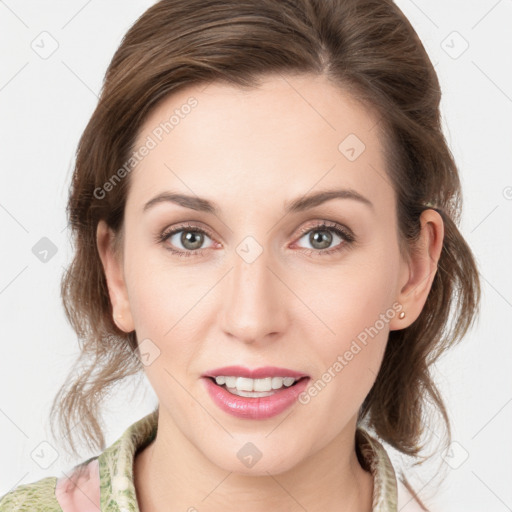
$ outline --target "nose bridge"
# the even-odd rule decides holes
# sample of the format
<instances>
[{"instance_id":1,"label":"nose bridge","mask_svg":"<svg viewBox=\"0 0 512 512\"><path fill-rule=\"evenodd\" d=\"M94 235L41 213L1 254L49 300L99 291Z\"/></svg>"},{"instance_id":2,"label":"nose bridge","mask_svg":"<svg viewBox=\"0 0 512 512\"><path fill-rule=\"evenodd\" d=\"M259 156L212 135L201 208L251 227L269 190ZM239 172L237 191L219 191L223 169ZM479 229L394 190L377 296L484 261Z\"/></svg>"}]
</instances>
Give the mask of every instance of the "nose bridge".
<instances>
[{"instance_id":1,"label":"nose bridge","mask_svg":"<svg viewBox=\"0 0 512 512\"><path fill-rule=\"evenodd\" d=\"M258 242L254 237L248 236L237 246L233 255L233 268L227 277L225 285L227 289L223 306L223 329L228 333L246 342L253 342L264 337L269 334L280 331L283 327L282 322L284 318L283 309L282 285L269 268L273 268L271 253Z\"/></svg>"}]
</instances>

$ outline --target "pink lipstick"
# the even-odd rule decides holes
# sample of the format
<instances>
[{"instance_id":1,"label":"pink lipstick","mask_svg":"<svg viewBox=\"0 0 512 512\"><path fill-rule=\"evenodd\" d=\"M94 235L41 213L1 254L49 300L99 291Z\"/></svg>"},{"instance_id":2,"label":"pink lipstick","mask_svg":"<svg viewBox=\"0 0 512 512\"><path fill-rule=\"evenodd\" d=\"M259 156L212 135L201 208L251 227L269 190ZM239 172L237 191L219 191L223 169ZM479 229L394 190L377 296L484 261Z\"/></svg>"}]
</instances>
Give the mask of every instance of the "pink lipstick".
<instances>
[{"instance_id":1,"label":"pink lipstick","mask_svg":"<svg viewBox=\"0 0 512 512\"><path fill-rule=\"evenodd\" d=\"M211 370L202 375L208 392L213 402L222 410L236 417L248 419L268 419L281 413L293 405L299 396L306 388L310 377L304 373L284 368L272 367L263 367L252 370L248 368L239 366L230 366Z\"/></svg>"}]
</instances>

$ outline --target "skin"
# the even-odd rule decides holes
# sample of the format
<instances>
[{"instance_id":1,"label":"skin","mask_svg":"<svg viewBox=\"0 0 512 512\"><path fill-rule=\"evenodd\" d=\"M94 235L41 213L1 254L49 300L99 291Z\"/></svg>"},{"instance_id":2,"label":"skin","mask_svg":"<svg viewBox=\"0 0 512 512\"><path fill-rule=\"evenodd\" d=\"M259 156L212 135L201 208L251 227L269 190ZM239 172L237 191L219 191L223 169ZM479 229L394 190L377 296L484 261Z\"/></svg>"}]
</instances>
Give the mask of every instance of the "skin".
<instances>
[{"instance_id":1,"label":"skin","mask_svg":"<svg viewBox=\"0 0 512 512\"><path fill-rule=\"evenodd\" d=\"M142 145L151 131L194 95L199 104L132 170L125 213L122 252L118 257L112 248L113 234L103 221L98 224L97 240L117 324L126 332L136 330L139 342L149 337L161 353L144 371L159 400L160 412L156 440L136 455L134 471L140 510L239 510L242 501L247 512L275 510L371 511L373 480L357 461L354 440L357 412L376 379L390 330L407 328L420 314L435 275L444 233L441 216L431 208L422 212L418 251L405 260L400 254L394 192L386 175L383 152L377 129L378 117L322 76L268 76L259 88L244 90L220 83L190 87L164 99L151 113L139 132L136 147ZM222 411L210 400L200 374L220 366L238 364L252 368L271 365L303 371L315 382L348 349L355 338L399 302L407 315L401 320L396 313L356 356L306 405L298 403L276 417L265 420L238 419ZM372 202L373 208L353 199L334 199L303 212L284 215L285 204L305 194L337 188L352 188ZM156 235L185 221L209 230L213 236L205 235L200 255L179 258L164 247L191 252L180 240L181 232L162 244L155 241ZM160 203L142 214L144 204L156 195L167 190L204 197L218 205L220 214L200 212L169 202ZM351 244L330 231L333 240L323 246L299 230L315 228L322 220L348 227L356 238ZM352 162L337 147L351 132L364 142L365 150ZM246 236L252 236L264 251L248 264L235 250ZM245 467L237 457L238 450L250 441L264 454L252 468ZM342 249L331 254L317 255L323 247Z\"/></svg>"}]
</instances>

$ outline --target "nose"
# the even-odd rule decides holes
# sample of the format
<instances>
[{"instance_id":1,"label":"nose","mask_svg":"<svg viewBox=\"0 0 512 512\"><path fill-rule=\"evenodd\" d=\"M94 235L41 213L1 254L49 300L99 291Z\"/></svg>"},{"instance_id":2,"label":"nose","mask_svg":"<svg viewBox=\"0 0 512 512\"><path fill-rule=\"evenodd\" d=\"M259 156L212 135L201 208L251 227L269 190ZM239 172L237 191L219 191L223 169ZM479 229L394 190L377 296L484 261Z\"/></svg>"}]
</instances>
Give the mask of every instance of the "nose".
<instances>
[{"instance_id":1,"label":"nose","mask_svg":"<svg viewBox=\"0 0 512 512\"><path fill-rule=\"evenodd\" d=\"M272 262L267 252L265 250L253 261L242 252L234 254L234 266L223 280L223 295L225 299L222 304L220 321L223 331L229 336L247 344L262 343L277 339L285 331L288 318L286 304L291 300L291 294L285 285L278 266Z\"/></svg>"}]
</instances>

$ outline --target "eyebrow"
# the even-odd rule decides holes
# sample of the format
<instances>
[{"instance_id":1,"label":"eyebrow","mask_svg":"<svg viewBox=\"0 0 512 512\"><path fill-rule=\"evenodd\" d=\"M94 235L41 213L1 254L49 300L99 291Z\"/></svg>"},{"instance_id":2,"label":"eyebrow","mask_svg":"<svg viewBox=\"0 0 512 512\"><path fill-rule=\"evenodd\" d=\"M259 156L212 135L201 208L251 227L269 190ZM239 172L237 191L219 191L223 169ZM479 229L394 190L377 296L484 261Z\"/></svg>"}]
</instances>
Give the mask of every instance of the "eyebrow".
<instances>
[{"instance_id":1,"label":"eyebrow","mask_svg":"<svg viewBox=\"0 0 512 512\"><path fill-rule=\"evenodd\" d=\"M312 208L332 199L348 199L355 200L369 207L373 210L374 206L371 201L353 189L337 189L333 190L321 191L316 193L303 196L288 202L285 205L285 213L297 213ZM212 202L206 199L194 196L178 193L168 192L164 192L154 197L144 205L143 212L147 211L158 204L168 202L174 203L180 206L198 211L209 213L216 215L220 213L219 207Z\"/></svg>"}]
</instances>

